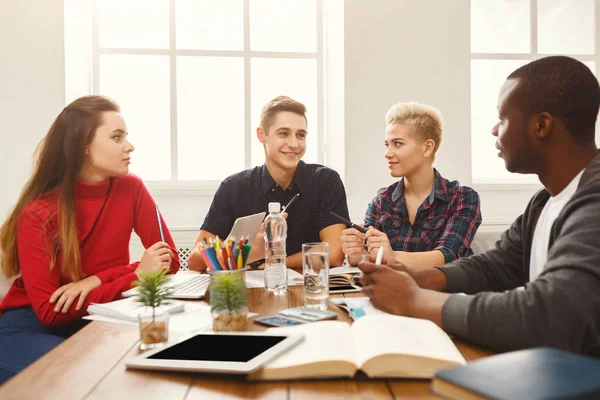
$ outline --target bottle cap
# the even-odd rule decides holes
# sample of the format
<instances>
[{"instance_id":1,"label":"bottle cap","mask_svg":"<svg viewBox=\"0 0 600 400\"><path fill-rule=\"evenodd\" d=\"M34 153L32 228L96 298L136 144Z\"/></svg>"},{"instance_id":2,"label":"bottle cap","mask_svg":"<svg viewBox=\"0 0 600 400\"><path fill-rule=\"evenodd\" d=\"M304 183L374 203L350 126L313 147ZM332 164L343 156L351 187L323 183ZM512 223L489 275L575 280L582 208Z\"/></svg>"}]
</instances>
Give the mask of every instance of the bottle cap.
<instances>
[{"instance_id":1,"label":"bottle cap","mask_svg":"<svg viewBox=\"0 0 600 400\"><path fill-rule=\"evenodd\" d=\"M271 213L279 213L281 210L281 206L279 202L270 202L268 206L268 211Z\"/></svg>"}]
</instances>

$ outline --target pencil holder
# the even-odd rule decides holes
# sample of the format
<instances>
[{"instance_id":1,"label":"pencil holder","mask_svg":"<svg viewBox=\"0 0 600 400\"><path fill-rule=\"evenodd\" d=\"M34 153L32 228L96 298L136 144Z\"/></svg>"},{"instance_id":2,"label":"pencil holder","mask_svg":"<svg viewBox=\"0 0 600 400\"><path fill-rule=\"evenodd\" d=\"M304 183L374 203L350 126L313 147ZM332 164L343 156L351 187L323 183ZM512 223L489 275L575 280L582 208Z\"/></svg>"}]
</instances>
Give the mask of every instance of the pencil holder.
<instances>
[{"instance_id":1,"label":"pencil holder","mask_svg":"<svg viewBox=\"0 0 600 400\"><path fill-rule=\"evenodd\" d=\"M246 268L241 269L210 271L210 279L209 292L214 331L245 331L247 322L248 302L246 289L245 274Z\"/></svg>"}]
</instances>

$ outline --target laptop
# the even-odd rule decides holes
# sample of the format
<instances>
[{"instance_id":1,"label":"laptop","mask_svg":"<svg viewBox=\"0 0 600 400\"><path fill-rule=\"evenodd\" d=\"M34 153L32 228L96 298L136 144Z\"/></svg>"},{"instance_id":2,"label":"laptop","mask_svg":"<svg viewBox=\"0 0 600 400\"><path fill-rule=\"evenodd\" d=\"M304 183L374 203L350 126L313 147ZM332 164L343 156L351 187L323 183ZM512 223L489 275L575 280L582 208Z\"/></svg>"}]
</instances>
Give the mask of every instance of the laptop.
<instances>
[{"instance_id":1,"label":"laptop","mask_svg":"<svg viewBox=\"0 0 600 400\"><path fill-rule=\"evenodd\" d=\"M255 237L258 232L266 214L265 212L260 212L258 213L238 218L237 218L227 239L232 239L238 241L242 239L248 239L251 245Z\"/></svg>"},{"instance_id":2,"label":"laptop","mask_svg":"<svg viewBox=\"0 0 600 400\"><path fill-rule=\"evenodd\" d=\"M173 288L173 293L168 297L176 299L202 299L205 295L209 285L210 276L207 274L202 274L195 272L188 272L184 271L173 275L169 275L171 278L167 284ZM122 293L122 297L130 297L138 294L138 288L135 287Z\"/></svg>"},{"instance_id":3,"label":"laptop","mask_svg":"<svg viewBox=\"0 0 600 400\"><path fill-rule=\"evenodd\" d=\"M172 275L168 285L173 287L173 293L168 297L176 299L202 299L205 295L209 285L210 277L208 274L202 274L191 272L182 272ZM239 240L246 238L253 241L260 228L266 214L264 211L247 216L237 218L229 235L228 238ZM139 288L132 288L122 293L122 297L129 297L137 295Z\"/></svg>"}]
</instances>

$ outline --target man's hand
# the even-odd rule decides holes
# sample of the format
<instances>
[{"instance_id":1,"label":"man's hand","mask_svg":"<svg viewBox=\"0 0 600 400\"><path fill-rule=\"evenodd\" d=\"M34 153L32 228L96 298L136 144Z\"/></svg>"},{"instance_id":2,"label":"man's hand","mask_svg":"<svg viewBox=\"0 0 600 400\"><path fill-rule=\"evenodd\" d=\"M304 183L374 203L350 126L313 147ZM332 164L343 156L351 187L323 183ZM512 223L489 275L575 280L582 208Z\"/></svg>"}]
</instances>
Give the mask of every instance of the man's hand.
<instances>
[{"instance_id":1,"label":"man's hand","mask_svg":"<svg viewBox=\"0 0 600 400\"><path fill-rule=\"evenodd\" d=\"M350 256L354 254L363 254L365 251L364 247L365 235L356 229L354 228L349 228L343 230L340 238L342 246L342 250L346 256Z\"/></svg>"},{"instance_id":2,"label":"man's hand","mask_svg":"<svg viewBox=\"0 0 600 400\"><path fill-rule=\"evenodd\" d=\"M421 289L410 275L405 271L406 267L399 265L390 266L386 265L378 265L368 262L363 262L358 265L363 274L360 281L364 285L363 292L368 296L375 307L389 313L404 316L413 316L413 311L416 296Z\"/></svg>"},{"instance_id":3,"label":"man's hand","mask_svg":"<svg viewBox=\"0 0 600 400\"><path fill-rule=\"evenodd\" d=\"M79 300L76 307L76 310L80 310L90 292L101 285L100 279L97 276L93 275L77 282L72 282L62 286L55 291L50 298L50 303L52 304L56 303L54 310L56 312L66 313L75 300L79 297Z\"/></svg>"},{"instance_id":4,"label":"man's hand","mask_svg":"<svg viewBox=\"0 0 600 400\"><path fill-rule=\"evenodd\" d=\"M370 255L376 254L379 248L383 247L386 253L393 252L388 236L384 233L374 228L370 227L367 232L365 236L367 241L367 250Z\"/></svg>"}]
</instances>

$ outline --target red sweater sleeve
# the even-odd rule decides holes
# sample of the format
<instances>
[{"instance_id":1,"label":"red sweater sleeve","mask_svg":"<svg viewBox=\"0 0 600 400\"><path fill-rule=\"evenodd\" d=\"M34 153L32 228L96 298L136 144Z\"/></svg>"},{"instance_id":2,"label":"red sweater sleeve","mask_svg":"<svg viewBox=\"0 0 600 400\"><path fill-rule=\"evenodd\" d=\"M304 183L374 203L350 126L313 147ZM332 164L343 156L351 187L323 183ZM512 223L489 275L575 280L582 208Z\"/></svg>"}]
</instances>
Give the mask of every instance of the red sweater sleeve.
<instances>
[{"instance_id":1,"label":"red sweater sleeve","mask_svg":"<svg viewBox=\"0 0 600 400\"><path fill-rule=\"evenodd\" d=\"M136 233L141 239L144 248L148 248L157 242L161 240L156 213L156 204L142 181L138 176L130 175L127 177L132 180L133 185L134 217L134 229ZM110 282L122 276L135 271L140 262L135 262L131 264L109 268L94 274L100 279L103 284ZM171 235L161 214L161 220L166 243L168 243L174 255L171 264L170 273L176 273L179 269L179 263L178 252Z\"/></svg>"},{"instance_id":2,"label":"red sweater sleeve","mask_svg":"<svg viewBox=\"0 0 600 400\"><path fill-rule=\"evenodd\" d=\"M33 310L42 324L47 327L62 325L80 319L87 314L86 310L90 303L105 303L120 298L121 293L131 287L131 283L137 279L135 273L131 272L95 289L88 295L84 305L80 311L75 311L75 306L71 307L67 313L54 312L54 305L49 303L50 296L61 286L68 282L61 282L60 263L58 259L56 267L50 270L50 263L48 251L49 247L49 235L44 229L45 219L33 211L25 209L19 220L17 235L17 244L23 282Z\"/></svg>"},{"instance_id":3,"label":"red sweater sleeve","mask_svg":"<svg viewBox=\"0 0 600 400\"><path fill-rule=\"evenodd\" d=\"M161 241L161 237L156 212L156 204L141 179L131 175L136 181L136 188L134 196L135 207L134 212L134 230L140 238L144 248L148 248L157 242ZM165 242L168 244L174 255L170 268L170 273L176 273L179 269L180 264L179 262L178 251L169 230L166 225L164 219L161 214L161 221Z\"/></svg>"}]
</instances>

